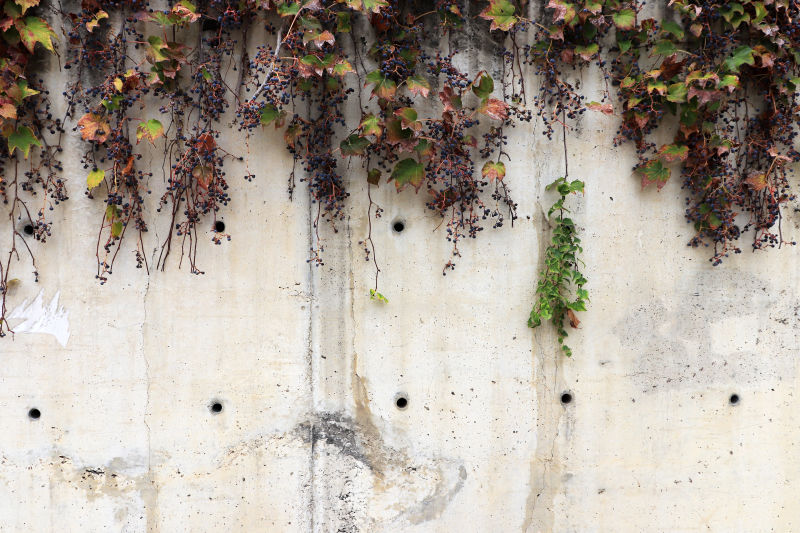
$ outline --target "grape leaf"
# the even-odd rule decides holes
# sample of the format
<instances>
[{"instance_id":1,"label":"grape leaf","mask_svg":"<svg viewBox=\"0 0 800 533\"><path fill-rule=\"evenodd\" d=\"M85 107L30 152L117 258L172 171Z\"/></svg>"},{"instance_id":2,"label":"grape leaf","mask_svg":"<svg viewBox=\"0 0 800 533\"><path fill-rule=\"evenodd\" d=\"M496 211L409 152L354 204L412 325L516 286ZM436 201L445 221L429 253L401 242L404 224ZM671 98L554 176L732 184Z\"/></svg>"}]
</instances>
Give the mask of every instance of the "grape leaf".
<instances>
[{"instance_id":1,"label":"grape leaf","mask_svg":"<svg viewBox=\"0 0 800 533\"><path fill-rule=\"evenodd\" d=\"M143 138L145 138L153 144L156 139L164 134L164 128L160 121L155 119L151 119L145 122L141 122L138 126L136 132L137 143Z\"/></svg>"},{"instance_id":2,"label":"grape leaf","mask_svg":"<svg viewBox=\"0 0 800 533\"><path fill-rule=\"evenodd\" d=\"M88 141L105 142L107 139L111 131L110 126L103 116L94 113L87 113L78 121L77 125L81 131L81 135L83 139Z\"/></svg>"},{"instance_id":3,"label":"grape leaf","mask_svg":"<svg viewBox=\"0 0 800 533\"><path fill-rule=\"evenodd\" d=\"M424 176L424 166L411 158L407 158L397 163L392 173L391 178L395 181L395 185L398 192L402 190L406 185L410 183L418 190L422 183Z\"/></svg>"},{"instance_id":4,"label":"grape leaf","mask_svg":"<svg viewBox=\"0 0 800 533\"><path fill-rule=\"evenodd\" d=\"M86 182L89 190L92 190L100 184L104 180L105 176L105 170L95 169L88 173Z\"/></svg>"},{"instance_id":5,"label":"grape leaf","mask_svg":"<svg viewBox=\"0 0 800 533\"><path fill-rule=\"evenodd\" d=\"M484 73L480 76L480 81L477 85L473 83L472 88L473 93L477 96L482 100L490 96L494 89L494 83L492 78L488 74Z\"/></svg>"},{"instance_id":6,"label":"grape leaf","mask_svg":"<svg viewBox=\"0 0 800 533\"><path fill-rule=\"evenodd\" d=\"M514 15L515 11L515 6L508 0L489 0L489 5L484 11L480 13L480 17L491 21L490 31L498 29L505 31L509 31L513 25L517 22L518 18Z\"/></svg>"},{"instance_id":7,"label":"grape leaf","mask_svg":"<svg viewBox=\"0 0 800 533\"><path fill-rule=\"evenodd\" d=\"M7 140L8 142L9 155L13 155L15 149L18 149L23 155L26 160L29 156L31 147L32 145L41 146L41 142L36 138L32 130L26 126L18 126L16 130L9 135Z\"/></svg>"},{"instance_id":8,"label":"grape leaf","mask_svg":"<svg viewBox=\"0 0 800 533\"><path fill-rule=\"evenodd\" d=\"M38 17L29 16L22 20L15 21L15 26L20 34L20 39L27 49L32 53L36 44L39 43L51 52L54 51L53 45L51 39L56 37L55 33L46 21Z\"/></svg>"},{"instance_id":9,"label":"grape leaf","mask_svg":"<svg viewBox=\"0 0 800 533\"><path fill-rule=\"evenodd\" d=\"M630 30L634 28L636 16L636 12L631 9L627 8L619 11L613 14L612 17L614 23L617 28L624 30Z\"/></svg>"},{"instance_id":10,"label":"grape leaf","mask_svg":"<svg viewBox=\"0 0 800 533\"><path fill-rule=\"evenodd\" d=\"M423 77L418 75L410 76L406 81L409 91L413 94L418 94L424 98L428 97L430 90L430 85L428 81Z\"/></svg>"},{"instance_id":11,"label":"grape leaf","mask_svg":"<svg viewBox=\"0 0 800 533\"><path fill-rule=\"evenodd\" d=\"M503 163L499 161L497 162L487 161L484 165L482 169L482 177L487 178L491 181L490 182L495 180L502 181L506 173L505 167Z\"/></svg>"},{"instance_id":12,"label":"grape leaf","mask_svg":"<svg viewBox=\"0 0 800 533\"><path fill-rule=\"evenodd\" d=\"M371 143L368 139L357 134L353 134L339 144L343 156L363 155L367 147Z\"/></svg>"}]
</instances>

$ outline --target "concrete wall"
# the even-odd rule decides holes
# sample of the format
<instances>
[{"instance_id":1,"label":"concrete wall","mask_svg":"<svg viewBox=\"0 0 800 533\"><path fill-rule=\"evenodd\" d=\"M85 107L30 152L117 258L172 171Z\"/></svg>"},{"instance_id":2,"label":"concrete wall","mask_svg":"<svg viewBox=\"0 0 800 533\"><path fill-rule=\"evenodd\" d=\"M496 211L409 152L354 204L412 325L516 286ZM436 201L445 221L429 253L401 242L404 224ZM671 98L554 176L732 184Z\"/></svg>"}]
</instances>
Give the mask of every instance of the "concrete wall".
<instances>
[{"instance_id":1,"label":"concrete wall","mask_svg":"<svg viewBox=\"0 0 800 533\"><path fill-rule=\"evenodd\" d=\"M197 257L206 275L196 277L173 261L165 271L146 276L123 251L108 285L96 283L94 249L102 203L82 195L81 141L67 140L64 162L73 197L55 211L55 234L46 245L35 244L41 282L34 284L27 263L17 265L20 281L11 296L16 335L0 341L0 532L78 532L373 531L378 532L799 531L797 371L799 289L797 249L739 255L712 269L708 251L687 248L692 229L683 221L683 197L675 180L660 192L642 191L631 173L632 151L610 146L618 118L589 114L569 136L570 176L587 182L585 199L574 199L584 239L591 307L568 340L576 355L564 359L548 326L533 331L525 327L548 227L542 213L552 199L543 187L564 169L560 138L549 143L533 123L512 131L507 180L519 205L520 219L463 244L456 271L441 276L450 251L437 218L424 209L424 194L396 193L390 183L372 191L385 214L373 223L385 305L368 299L374 273L358 244L367 234L365 174L354 162L345 173L352 195L338 235L324 226L325 266L307 264L314 211L304 190L289 202L285 179L292 164L277 132L265 131L251 137L249 163L258 178L251 184L239 179L244 169L230 164L232 205L221 215L234 239L218 247L204 241ZM169 228L160 220L145 243L152 254ZM790 212L783 224L784 235L797 235L798 215ZM232 147L243 147L244 138L232 129L223 141ZM47 82L57 89L66 79L54 70ZM406 222L402 234L391 230L396 219ZM409 400L405 410L395 407L399 394ZM573 395L570 405L559 402L565 390ZM40 409L39 420L28 419L30 408ZM158 171L152 188L164 188Z\"/></svg>"}]
</instances>

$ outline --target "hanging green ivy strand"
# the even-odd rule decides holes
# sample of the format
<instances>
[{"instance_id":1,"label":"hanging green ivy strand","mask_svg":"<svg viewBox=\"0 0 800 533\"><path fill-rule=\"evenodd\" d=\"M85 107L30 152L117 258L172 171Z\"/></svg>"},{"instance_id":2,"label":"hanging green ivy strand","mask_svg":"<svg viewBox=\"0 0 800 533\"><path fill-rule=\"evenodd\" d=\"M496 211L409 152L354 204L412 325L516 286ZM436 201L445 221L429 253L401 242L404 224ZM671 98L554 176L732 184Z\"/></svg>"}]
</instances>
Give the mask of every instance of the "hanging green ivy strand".
<instances>
[{"instance_id":1,"label":"hanging green ivy strand","mask_svg":"<svg viewBox=\"0 0 800 533\"><path fill-rule=\"evenodd\" d=\"M456 259L462 238L474 238L488 223L495 228L516 218L516 205L506 182L506 131L520 121L540 120L544 135L567 134L577 118L587 110L621 116L615 144L634 143L642 185L661 188L678 168L687 200L686 217L696 230L691 246L710 246L713 264L740 250L739 237L750 231L754 249L784 245L780 217L791 196L787 179L788 163L800 159L794 150L800 9L786 0L729 2L670 0L660 21L643 15L641 2L620 0L550 1L543 11L506 0L491 0L478 6L455 0L416 1L378 0L213 0L152 5L146 0L61 2L42 0L4 0L0 23L0 131L7 145L0 186L9 215L10 248L0 263L0 335L10 330L5 318L11 266L27 258L37 270L29 239L45 241L53 229L49 211L69 197L58 154L65 134L78 135L85 141L86 184L69 183L107 205L99 224L96 277L103 283L109 279L121 248L133 249L138 267L163 269L173 249L198 274L197 248L229 202L228 185L247 186L224 174L227 160L247 156L226 150L221 118L234 113L238 127L249 132L264 127L281 129L296 167L286 182L291 197L298 181L306 183L317 212L313 226L341 221L348 192L338 166L348 157L364 164L369 187L391 181L397 189L425 189L425 207L440 214ZM547 251L563 276L544 268L530 325L552 319L563 342L565 319L574 326L587 298L578 257L560 258L559 239L575 244L574 227L560 216L560 227L571 226ZM139 159L141 142L164 149L166 164L158 211L171 229L150 261L144 251L150 217L145 202L152 173ZM500 62L477 72L463 72L437 44L443 39L489 39L506 45ZM57 52L70 73L67 116L55 117L33 57ZM586 102L572 72L593 62L603 74L606 90L600 102ZM663 120L675 127L673 143L658 147L651 137ZM265 27L270 38L252 56L247 53L248 34ZM375 264L375 297L380 269L371 230L362 240L366 257ZM343 107L354 98L362 114L357 124L345 121ZM321 264L323 249L317 233L310 260ZM370 198L368 219L383 212ZM217 230L211 239L218 244L231 237ZM583 189L564 178L556 188ZM64 21L58 36L48 21ZM239 74L235 84L224 74L231 68ZM532 69L537 80L524 78Z\"/></svg>"}]
</instances>

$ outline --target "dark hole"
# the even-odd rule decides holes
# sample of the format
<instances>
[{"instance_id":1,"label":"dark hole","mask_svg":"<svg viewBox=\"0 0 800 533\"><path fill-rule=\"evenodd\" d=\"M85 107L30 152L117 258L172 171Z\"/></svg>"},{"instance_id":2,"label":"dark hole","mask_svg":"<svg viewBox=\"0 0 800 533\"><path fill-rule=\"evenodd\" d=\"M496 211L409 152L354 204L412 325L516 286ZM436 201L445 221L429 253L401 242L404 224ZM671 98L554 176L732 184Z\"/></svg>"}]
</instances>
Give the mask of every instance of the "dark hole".
<instances>
[{"instance_id":1,"label":"dark hole","mask_svg":"<svg viewBox=\"0 0 800 533\"><path fill-rule=\"evenodd\" d=\"M396 399L396 405L398 409L404 409L408 406L408 402L407 398L401 396Z\"/></svg>"},{"instance_id":2,"label":"dark hole","mask_svg":"<svg viewBox=\"0 0 800 533\"><path fill-rule=\"evenodd\" d=\"M211 412L214 413L219 413L221 412L223 408L222 404L218 402L214 402L210 407Z\"/></svg>"},{"instance_id":3,"label":"dark hole","mask_svg":"<svg viewBox=\"0 0 800 533\"><path fill-rule=\"evenodd\" d=\"M29 418L34 420L39 419L41 415L40 411L36 408L33 408L29 410L28 414Z\"/></svg>"},{"instance_id":4,"label":"dark hole","mask_svg":"<svg viewBox=\"0 0 800 533\"><path fill-rule=\"evenodd\" d=\"M404 222L400 221L396 221L395 223L394 221L393 227L394 231L399 233L403 231L405 227Z\"/></svg>"},{"instance_id":5,"label":"dark hole","mask_svg":"<svg viewBox=\"0 0 800 533\"><path fill-rule=\"evenodd\" d=\"M219 233L224 232L225 228L225 223L220 220L216 220L214 224L214 230Z\"/></svg>"},{"instance_id":6,"label":"dark hole","mask_svg":"<svg viewBox=\"0 0 800 533\"><path fill-rule=\"evenodd\" d=\"M567 404L571 403L572 399L572 397L571 393L566 392L561 395L561 401L563 404Z\"/></svg>"},{"instance_id":7,"label":"dark hole","mask_svg":"<svg viewBox=\"0 0 800 533\"><path fill-rule=\"evenodd\" d=\"M738 395L739 394L732 394L729 399L730 403L730 404L735 405L739 403L740 399Z\"/></svg>"},{"instance_id":8,"label":"dark hole","mask_svg":"<svg viewBox=\"0 0 800 533\"><path fill-rule=\"evenodd\" d=\"M30 224L28 224L24 226L23 230L25 234L29 235L33 235L34 231L34 227Z\"/></svg>"}]
</instances>

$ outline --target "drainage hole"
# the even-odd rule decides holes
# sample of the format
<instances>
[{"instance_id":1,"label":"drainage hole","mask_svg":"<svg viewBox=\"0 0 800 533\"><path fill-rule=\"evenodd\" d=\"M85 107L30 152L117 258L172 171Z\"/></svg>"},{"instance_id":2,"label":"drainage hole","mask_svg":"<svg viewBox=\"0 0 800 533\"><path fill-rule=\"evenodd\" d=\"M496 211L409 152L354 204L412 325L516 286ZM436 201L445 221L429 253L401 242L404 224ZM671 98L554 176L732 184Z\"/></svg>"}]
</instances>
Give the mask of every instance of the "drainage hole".
<instances>
[{"instance_id":1,"label":"drainage hole","mask_svg":"<svg viewBox=\"0 0 800 533\"><path fill-rule=\"evenodd\" d=\"M40 410L36 408L33 408L28 411L28 415L30 419L34 420L39 419L41 415Z\"/></svg>"},{"instance_id":2,"label":"drainage hole","mask_svg":"<svg viewBox=\"0 0 800 533\"><path fill-rule=\"evenodd\" d=\"M209 408L211 412L215 414L220 413L223 409L223 405L219 402L215 402L211 404Z\"/></svg>"},{"instance_id":3,"label":"drainage hole","mask_svg":"<svg viewBox=\"0 0 800 533\"><path fill-rule=\"evenodd\" d=\"M393 223L393 230L398 233L400 233L405 230L405 225L403 221L397 221Z\"/></svg>"},{"instance_id":4,"label":"drainage hole","mask_svg":"<svg viewBox=\"0 0 800 533\"><path fill-rule=\"evenodd\" d=\"M33 225L30 224L26 224L23 229L23 232L27 235L33 235L34 231L34 229Z\"/></svg>"},{"instance_id":5,"label":"drainage hole","mask_svg":"<svg viewBox=\"0 0 800 533\"><path fill-rule=\"evenodd\" d=\"M397 396L395 403L396 403L396 407L401 410L405 409L408 405L408 400L407 398L403 396L399 396L398 398Z\"/></svg>"},{"instance_id":6,"label":"drainage hole","mask_svg":"<svg viewBox=\"0 0 800 533\"><path fill-rule=\"evenodd\" d=\"M214 224L214 229L217 233L221 233L224 232L225 228L225 223L220 220L216 220Z\"/></svg>"},{"instance_id":7,"label":"drainage hole","mask_svg":"<svg viewBox=\"0 0 800 533\"><path fill-rule=\"evenodd\" d=\"M561 395L561 403L563 404L567 404L571 403L573 398L571 393L567 392L566 392Z\"/></svg>"},{"instance_id":8,"label":"drainage hole","mask_svg":"<svg viewBox=\"0 0 800 533\"><path fill-rule=\"evenodd\" d=\"M739 403L740 399L739 395L735 393L730 396L729 401L731 405L735 405Z\"/></svg>"}]
</instances>

